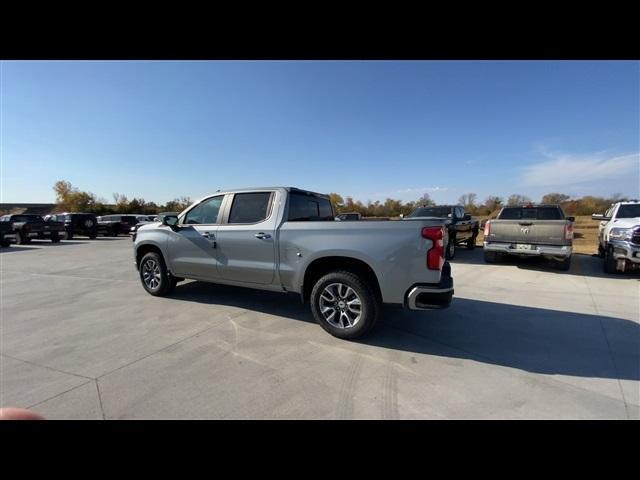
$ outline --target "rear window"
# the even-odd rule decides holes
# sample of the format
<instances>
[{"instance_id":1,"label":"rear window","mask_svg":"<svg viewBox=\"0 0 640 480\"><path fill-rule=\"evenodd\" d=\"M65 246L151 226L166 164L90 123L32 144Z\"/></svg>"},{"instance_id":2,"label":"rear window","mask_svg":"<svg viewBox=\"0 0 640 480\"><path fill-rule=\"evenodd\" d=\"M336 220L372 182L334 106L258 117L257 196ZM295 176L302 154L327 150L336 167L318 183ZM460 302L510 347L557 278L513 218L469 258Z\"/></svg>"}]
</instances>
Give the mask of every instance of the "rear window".
<instances>
[{"instance_id":1,"label":"rear window","mask_svg":"<svg viewBox=\"0 0 640 480\"><path fill-rule=\"evenodd\" d=\"M16 222L39 222L43 221L42 217L35 215L17 215L13 217L13 221Z\"/></svg>"},{"instance_id":2,"label":"rear window","mask_svg":"<svg viewBox=\"0 0 640 480\"><path fill-rule=\"evenodd\" d=\"M133 216L122 216L120 220L123 223L138 223L137 217Z\"/></svg>"},{"instance_id":3,"label":"rear window","mask_svg":"<svg viewBox=\"0 0 640 480\"><path fill-rule=\"evenodd\" d=\"M504 220L534 219L537 220L562 220L564 217L560 209L556 207L508 207L503 209L498 218Z\"/></svg>"},{"instance_id":4,"label":"rear window","mask_svg":"<svg viewBox=\"0 0 640 480\"><path fill-rule=\"evenodd\" d=\"M289 196L289 208L288 221L333 221L334 219L331 203L329 199L324 198L309 194L291 192Z\"/></svg>"},{"instance_id":5,"label":"rear window","mask_svg":"<svg viewBox=\"0 0 640 480\"><path fill-rule=\"evenodd\" d=\"M258 192L256 193L243 193L235 194L228 221L231 224L247 224L256 223L266 219L268 214L271 196L271 192Z\"/></svg>"},{"instance_id":6,"label":"rear window","mask_svg":"<svg viewBox=\"0 0 640 480\"><path fill-rule=\"evenodd\" d=\"M619 207L616 218L631 218L640 217L640 204L624 204Z\"/></svg>"},{"instance_id":7,"label":"rear window","mask_svg":"<svg viewBox=\"0 0 640 480\"><path fill-rule=\"evenodd\" d=\"M408 216L409 218L416 217L430 217L447 218L452 211L451 207L423 207L415 210Z\"/></svg>"}]
</instances>

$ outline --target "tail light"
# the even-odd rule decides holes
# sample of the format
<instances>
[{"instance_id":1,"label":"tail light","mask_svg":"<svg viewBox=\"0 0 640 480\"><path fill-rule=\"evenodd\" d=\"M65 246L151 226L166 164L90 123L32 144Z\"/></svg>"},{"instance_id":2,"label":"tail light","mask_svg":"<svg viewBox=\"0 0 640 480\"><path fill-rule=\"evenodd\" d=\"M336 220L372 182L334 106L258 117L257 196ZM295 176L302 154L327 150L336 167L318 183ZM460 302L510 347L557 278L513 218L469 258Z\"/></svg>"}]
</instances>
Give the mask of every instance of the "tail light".
<instances>
[{"instance_id":1,"label":"tail light","mask_svg":"<svg viewBox=\"0 0 640 480\"><path fill-rule=\"evenodd\" d=\"M574 223L570 222L565 225L565 239L568 240L572 240L573 238L573 224Z\"/></svg>"},{"instance_id":2,"label":"tail light","mask_svg":"<svg viewBox=\"0 0 640 480\"><path fill-rule=\"evenodd\" d=\"M484 230L484 236L485 238L489 236L490 234L491 226L490 221L488 221L485 223Z\"/></svg>"},{"instance_id":3,"label":"tail light","mask_svg":"<svg viewBox=\"0 0 640 480\"><path fill-rule=\"evenodd\" d=\"M427 252L427 268L431 270L441 270L444 263L444 245L443 241L444 237L444 226L438 227L424 227L421 232L422 237L432 241L432 247Z\"/></svg>"}]
</instances>

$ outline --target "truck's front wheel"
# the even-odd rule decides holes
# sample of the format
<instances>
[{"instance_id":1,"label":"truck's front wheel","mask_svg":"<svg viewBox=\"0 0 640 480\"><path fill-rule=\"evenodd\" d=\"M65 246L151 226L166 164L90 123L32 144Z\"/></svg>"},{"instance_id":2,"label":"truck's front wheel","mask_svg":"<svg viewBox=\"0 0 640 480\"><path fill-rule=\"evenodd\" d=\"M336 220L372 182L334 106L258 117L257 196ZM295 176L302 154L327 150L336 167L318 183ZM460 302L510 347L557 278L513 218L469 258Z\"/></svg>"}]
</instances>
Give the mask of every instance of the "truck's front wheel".
<instances>
[{"instance_id":1,"label":"truck's front wheel","mask_svg":"<svg viewBox=\"0 0 640 480\"><path fill-rule=\"evenodd\" d=\"M155 252L149 252L144 256L140 262L139 272L141 281L144 288L149 294L156 296L164 296L170 293L175 287L177 282L175 278L170 275L167 269L164 261L161 255Z\"/></svg>"},{"instance_id":2,"label":"truck's front wheel","mask_svg":"<svg viewBox=\"0 0 640 480\"><path fill-rule=\"evenodd\" d=\"M345 339L353 339L364 336L371 331L375 325L379 316L380 302L376 293L366 280L354 273L347 271L335 271L322 276L315 284L311 293L311 310L314 317L321 327L334 336Z\"/></svg>"},{"instance_id":3,"label":"truck's front wheel","mask_svg":"<svg viewBox=\"0 0 640 480\"><path fill-rule=\"evenodd\" d=\"M605 250L604 259L604 272L607 273L614 274L618 273L616 260L613 254L613 247L609 247Z\"/></svg>"}]
</instances>

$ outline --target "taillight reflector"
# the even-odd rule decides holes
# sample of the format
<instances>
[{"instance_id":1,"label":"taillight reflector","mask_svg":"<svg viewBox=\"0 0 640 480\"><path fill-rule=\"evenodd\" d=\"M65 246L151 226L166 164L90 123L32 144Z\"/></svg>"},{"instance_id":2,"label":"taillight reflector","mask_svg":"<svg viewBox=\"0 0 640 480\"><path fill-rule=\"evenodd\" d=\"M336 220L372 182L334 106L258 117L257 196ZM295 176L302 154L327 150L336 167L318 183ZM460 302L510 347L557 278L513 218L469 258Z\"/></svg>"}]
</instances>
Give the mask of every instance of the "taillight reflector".
<instances>
[{"instance_id":1,"label":"taillight reflector","mask_svg":"<svg viewBox=\"0 0 640 480\"><path fill-rule=\"evenodd\" d=\"M570 222L566 224L565 229L565 239L568 240L572 240L573 238L573 223Z\"/></svg>"},{"instance_id":2,"label":"taillight reflector","mask_svg":"<svg viewBox=\"0 0 640 480\"><path fill-rule=\"evenodd\" d=\"M491 230L490 224L491 226L490 221L488 221L485 223L484 230L484 236L485 238L489 236L490 234L490 228Z\"/></svg>"},{"instance_id":3,"label":"taillight reflector","mask_svg":"<svg viewBox=\"0 0 640 480\"><path fill-rule=\"evenodd\" d=\"M440 270L444 264L444 246L443 242L444 236L444 226L438 227L424 227L421 233L422 237L431 240L433 243L431 248L427 252L427 268L433 270Z\"/></svg>"}]
</instances>

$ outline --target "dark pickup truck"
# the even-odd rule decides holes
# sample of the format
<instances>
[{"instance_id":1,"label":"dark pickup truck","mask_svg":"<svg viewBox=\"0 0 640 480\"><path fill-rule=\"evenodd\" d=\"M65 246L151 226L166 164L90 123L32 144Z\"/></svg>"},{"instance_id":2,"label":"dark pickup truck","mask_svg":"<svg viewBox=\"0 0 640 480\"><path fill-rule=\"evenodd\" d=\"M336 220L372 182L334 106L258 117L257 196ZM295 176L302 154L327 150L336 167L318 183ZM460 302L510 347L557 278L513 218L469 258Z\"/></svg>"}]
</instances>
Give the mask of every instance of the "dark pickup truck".
<instances>
[{"instance_id":1,"label":"dark pickup truck","mask_svg":"<svg viewBox=\"0 0 640 480\"><path fill-rule=\"evenodd\" d=\"M98 232L106 236L116 236L120 234L129 235L132 227L139 223L138 218L134 215L106 215L97 218L98 222Z\"/></svg>"},{"instance_id":2,"label":"dark pickup truck","mask_svg":"<svg viewBox=\"0 0 640 480\"><path fill-rule=\"evenodd\" d=\"M5 215L0 218L0 222L12 222L12 229L15 236L15 240L17 244L27 244L33 239L48 239L55 243L59 242L62 232L64 232L64 225L60 222L46 222L40 215L28 214L17 214L15 215Z\"/></svg>"},{"instance_id":3,"label":"dark pickup truck","mask_svg":"<svg viewBox=\"0 0 640 480\"><path fill-rule=\"evenodd\" d=\"M479 222L464 211L464 207L459 205L444 205L442 206L432 206L418 207L405 218L444 218L448 220L445 223L448 235L448 240L445 251L447 259L452 259L455 255L455 246L463 244L470 250L474 249L479 230Z\"/></svg>"},{"instance_id":4,"label":"dark pickup truck","mask_svg":"<svg viewBox=\"0 0 640 480\"><path fill-rule=\"evenodd\" d=\"M10 247L11 241L15 241L15 234L13 230L13 223L9 220L10 221L5 221L0 218L0 246L5 247Z\"/></svg>"}]
</instances>

